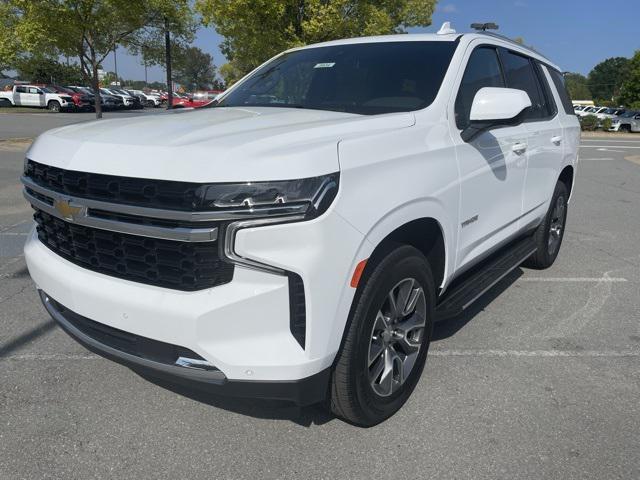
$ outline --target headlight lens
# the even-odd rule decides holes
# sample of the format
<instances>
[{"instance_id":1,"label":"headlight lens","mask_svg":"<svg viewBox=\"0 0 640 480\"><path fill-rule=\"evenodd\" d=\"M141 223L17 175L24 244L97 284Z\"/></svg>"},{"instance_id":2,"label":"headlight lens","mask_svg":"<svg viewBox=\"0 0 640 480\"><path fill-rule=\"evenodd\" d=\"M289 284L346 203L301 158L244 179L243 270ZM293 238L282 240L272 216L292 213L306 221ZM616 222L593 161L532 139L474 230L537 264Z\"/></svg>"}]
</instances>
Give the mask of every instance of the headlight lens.
<instances>
[{"instance_id":1,"label":"headlight lens","mask_svg":"<svg viewBox=\"0 0 640 480\"><path fill-rule=\"evenodd\" d=\"M243 217L256 218L271 216L298 215L304 215L306 219L314 218L325 212L334 200L338 190L339 174L334 173L326 175L302 179L279 181L211 184L196 188L194 206L197 210L210 211L232 211L239 214Z\"/></svg>"}]
</instances>

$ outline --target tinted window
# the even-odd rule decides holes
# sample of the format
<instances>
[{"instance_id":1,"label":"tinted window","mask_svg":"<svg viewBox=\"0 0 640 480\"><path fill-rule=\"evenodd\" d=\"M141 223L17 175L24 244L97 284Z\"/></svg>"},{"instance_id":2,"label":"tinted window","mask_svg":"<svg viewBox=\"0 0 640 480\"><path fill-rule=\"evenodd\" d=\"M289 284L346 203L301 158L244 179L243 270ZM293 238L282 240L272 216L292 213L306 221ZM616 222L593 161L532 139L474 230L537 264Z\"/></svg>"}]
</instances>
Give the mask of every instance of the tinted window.
<instances>
[{"instance_id":1,"label":"tinted window","mask_svg":"<svg viewBox=\"0 0 640 480\"><path fill-rule=\"evenodd\" d=\"M488 47L481 47L474 50L471 55L467 64L455 103L455 114L457 127L464 130L469 124L469 116L472 103L476 93L483 87L505 87L496 51L495 49Z\"/></svg>"},{"instance_id":2,"label":"tinted window","mask_svg":"<svg viewBox=\"0 0 640 480\"><path fill-rule=\"evenodd\" d=\"M546 114L545 117L553 117L558 112L557 107L549 84L542 65L538 61L534 62L534 63L539 85L542 91L542 95Z\"/></svg>"},{"instance_id":3,"label":"tinted window","mask_svg":"<svg viewBox=\"0 0 640 480\"><path fill-rule=\"evenodd\" d=\"M549 67L549 73L558 93L561 102L565 112L570 115L574 112L571 108L571 98L564 82L564 78L560 72Z\"/></svg>"},{"instance_id":4,"label":"tinted window","mask_svg":"<svg viewBox=\"0 0 640 480\"><path fill-rule=\"evenodd\" d=\"M529 58L512 52L503 50L501 57L504 69L507 86L509 88L524 90L529 95L532 105L525 114L525 119L532 120L547 117L547 107L542 93L532 63Z\"/></svg>"},{"instance_id":5,"label":"tinted window","mask_svg":"<svg viewBox=\"0 0 640 480\"><path fill-rule=\"evenodd\" d=\"M15 93L27 93L27 91L26 87L18 86L17 86L15 91L17 92Z\"/></svg>"},{"instance_id":6,"label":"tinted window","mask_svg":"<svg viewBox=\"0 0 640 480\"><path fill-rule=\"evenodd\" d=\"M375 114L422 109L431 103L437 94L457 43L448 41L426 42L408 41L341 45L304 49L288 53L269 62L222 99L215 107L249 106L302 108L339 111L361 114Z\"/></svg>"}]
</instances>

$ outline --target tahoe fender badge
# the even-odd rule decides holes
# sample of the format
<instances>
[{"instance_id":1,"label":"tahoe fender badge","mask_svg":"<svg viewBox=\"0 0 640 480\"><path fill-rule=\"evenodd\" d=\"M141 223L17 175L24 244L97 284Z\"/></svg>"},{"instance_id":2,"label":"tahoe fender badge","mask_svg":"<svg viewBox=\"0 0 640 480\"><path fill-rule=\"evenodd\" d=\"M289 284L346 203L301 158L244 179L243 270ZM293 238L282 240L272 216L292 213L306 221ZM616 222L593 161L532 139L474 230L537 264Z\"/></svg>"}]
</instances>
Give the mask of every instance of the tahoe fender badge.
<instances>
[{"instance_id":1,"label":"tahoe fender badge","mask_svg":"<svg viewBox=\"0 0 640 480\"><path fill-rule=\"evenodd\" d=\"M477 221L478 219L478 215L474 215L474 216L466 220L461 223L461 227L463 228Z\"/></svg>"}]
</instances>

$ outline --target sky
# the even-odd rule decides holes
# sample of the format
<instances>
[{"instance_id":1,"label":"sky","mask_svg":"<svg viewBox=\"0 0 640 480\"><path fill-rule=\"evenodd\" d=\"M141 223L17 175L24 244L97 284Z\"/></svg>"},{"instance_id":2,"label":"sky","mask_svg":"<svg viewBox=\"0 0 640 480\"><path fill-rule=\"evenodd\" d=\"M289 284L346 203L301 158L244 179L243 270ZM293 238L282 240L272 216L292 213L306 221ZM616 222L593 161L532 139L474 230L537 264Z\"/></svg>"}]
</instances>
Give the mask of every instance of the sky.
<instances>
[{"instance_id":1,"label":"sky","mask_svg":"<svg viewBox=\"0 0 640 480\"><path fill-rule=\"evenodd\" d=\"M499 33L511 37L522 37L527 45L532 46L566 71L586 74L598 63L607 58L617 56L631 57L636 49L640 49L640 0L440 0L432 19L432 26L410 29L410 33L435 32L444 21L450 21L457 32L468 32L470 24L476 22L496 22L499 26ZM211 54L217 67L226 62L218 47L222 40L212 27L202 27L198 32L194 45ZM126 79L144 80L144 69L139 58L128 55L123 48L117 53L118 75ZM164 71L161 67L149 67L148 72L148 81L163 81ZM113 54L102 64L106 71L114 71Z\"/></svg>"}]
</instances>

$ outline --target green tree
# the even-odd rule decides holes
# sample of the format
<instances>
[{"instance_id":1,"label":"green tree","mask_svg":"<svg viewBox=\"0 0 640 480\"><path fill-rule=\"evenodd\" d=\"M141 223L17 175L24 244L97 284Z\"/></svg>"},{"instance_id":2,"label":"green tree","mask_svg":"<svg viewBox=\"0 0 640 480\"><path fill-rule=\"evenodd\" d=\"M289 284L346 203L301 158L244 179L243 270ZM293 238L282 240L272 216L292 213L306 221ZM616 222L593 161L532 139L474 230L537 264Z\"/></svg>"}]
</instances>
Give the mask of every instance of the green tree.
<instances>
[{"instance_id":1,"label":"green tree","mask_svg":"<svg viewBox=\"0 0 640 480\"><path fill-rule=\"evenodd\" d=\"M632 109L640 109L640 50L637 50L629 63L627 74L625 79L621 87L619 100L620 104L623 104Z\"/></svg>"},{"instance_id":2,"label":"green tree","mask_svg":"<svg viewBox=\"0 0 640 480\"><path fill-rule=\"evenodd\" d=\"M587 83L587 79L585 76L578 73L574 73L568 72L564 76L567 89L570 95L571 99L576 100L591 100L592 96Z\"/></svg>"},{"instance_id":3,"label":"green tree","mask_svg":"<svg viewBox=\"0 0 640 480\"><path fill-rule=\"evenodd\" d=\"M131 43L154 35L158 29L184 22L180 16L190 13L189 0L2 0L18 13L15 33L25 50L61 54L78 58L83 75L91 84L94 89L99 88L98 67L116 46L121 45L132 49L137 48ZM96 96L96 117L101 118L100 96Z\"/></svg>"},{"instance_id":4,"label":"green tree","mask_svg":"<svg viewBox=\"0 0 640 480\"><path fill-rule=\"evenodd\" d=\"M217 32L224 37L221 49L231 65L220 69L227 84L231 83L279 52L292 47L341 38L402 32L408 27L430 25L436 0L331 0L245 0L196 0L195 5L205 24L214 26Z\"/></svg>"},{"instance_id":5,"label":"green tree","mask_svg":"<svg viewBox=\"0 0 640 480\"><path fill-rule=\"evenodd\" d=\"M82 74L80 68L77 64L65 64L59 61L56 56L37 54L32 55L25 55L15 60L14 67L18 74L19 78L30 81L34 83L49 83L62 85L69 84L77 84L82 82Z\"/></svg>"},{"instance_id":6,"label":"green tree","mask_svg":"<svg viewBox=\"0 0 640 480\"><path fill-rule=\"evenodd\" d=\"M171 53L181 49L185 49L193 40L200 21L195 18L191 0L149 0L151 14L144 28L139 30L125 42L131 53L142 54L144 65L164 65L166 73L167 84L172 86L169 90L169 95L172 96L173 84L173 78L170 57L176 58ZM172 102L168 101L168 108L172 107Z\"/></svg>"},{"instance_id":7,"label":"green tree","mask_svg":"<svg viewBox=\"0 0 640 480\"><path fill-rule=\"evenodd\" d=\"M594 67L588 75L588 86L594 100L610 101L619 94L621 86L626 77L629 66L629 59L622 57L613 57L605 60Z\"/></svg>"},{"instance_id":8,"label":"green tree","mask_svg":"<svg viewBox=\"0 0 640 480\"><path fill-rule=\"evenodd\" d=\"M20 49L17 37L15 31L19 19L17 10L11 5L4 1L0 1L0 78L6 75L2 72L13 69L15 60L17 59Z\"/></svg>"},{"instance_id":9,"label":"green tree","mask_svg":"<svg viewBox=\"0 0 640 480\"><path fill-rule=\"evenodd\" d=\"M174 66L174 77L177 82L184 86L187 90L194 89L208 89L215 81L216 70L213 61L213 57L209 54L196 47L182 48L176 51Z\"/></svg>"}]
</instances>

